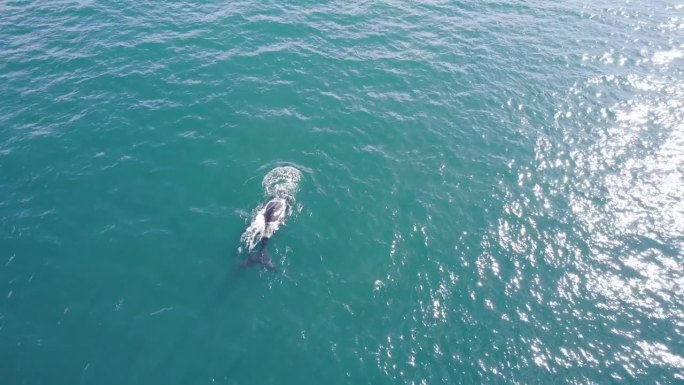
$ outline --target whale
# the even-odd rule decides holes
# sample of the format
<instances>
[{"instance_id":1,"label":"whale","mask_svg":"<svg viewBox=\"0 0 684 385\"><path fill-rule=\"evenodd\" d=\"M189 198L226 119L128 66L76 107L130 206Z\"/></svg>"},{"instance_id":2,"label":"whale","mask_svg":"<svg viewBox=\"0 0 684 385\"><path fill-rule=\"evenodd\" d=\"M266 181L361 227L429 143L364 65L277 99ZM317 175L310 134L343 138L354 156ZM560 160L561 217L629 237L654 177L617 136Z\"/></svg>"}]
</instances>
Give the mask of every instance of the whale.
<instances>
[{"instance_id":1,"label":"whale","mask_svg":"<svg viewBox=\"0 0 684 385\"><path fill-rule=\"evenodd\" d=\"M270 239L280 227L284 223L290 209L290 203L287 198L279 197L273 197L264 205L263 209L258 212L253 221L251 226L258 224L261 229L261 235L259 243L259 250L251 254L247 259L240 261L241 266L261 265L268 270L276 272L278 271L273 261L268 252L268 243Z\"/></svg>"}]
</instances>

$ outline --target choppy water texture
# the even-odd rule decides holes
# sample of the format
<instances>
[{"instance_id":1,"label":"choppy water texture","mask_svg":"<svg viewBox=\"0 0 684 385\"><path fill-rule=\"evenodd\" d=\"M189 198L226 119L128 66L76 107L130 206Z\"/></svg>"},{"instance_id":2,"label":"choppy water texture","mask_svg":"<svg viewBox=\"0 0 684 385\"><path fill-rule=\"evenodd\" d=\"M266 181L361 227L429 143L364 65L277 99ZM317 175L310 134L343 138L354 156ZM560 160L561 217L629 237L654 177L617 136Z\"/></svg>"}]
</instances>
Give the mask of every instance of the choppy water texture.
<instances>
[{"instance_id":1,"label":"choppy water texture","mask_svg":"<svg viewBox=\"0 0 684 385\"><path fill-rule=\"evenodd\" d=\"M684 382L684 6L681 1L449 1L307 2L257 1L217 2L47 1L0 1L0 381L4 384L604 384L615 383L672 384ZM264 196L262 178L277 166L292 166L302 171L295 214L268 245L282 273L236 268L240 237Z\"/></svg>"}]
</instances>

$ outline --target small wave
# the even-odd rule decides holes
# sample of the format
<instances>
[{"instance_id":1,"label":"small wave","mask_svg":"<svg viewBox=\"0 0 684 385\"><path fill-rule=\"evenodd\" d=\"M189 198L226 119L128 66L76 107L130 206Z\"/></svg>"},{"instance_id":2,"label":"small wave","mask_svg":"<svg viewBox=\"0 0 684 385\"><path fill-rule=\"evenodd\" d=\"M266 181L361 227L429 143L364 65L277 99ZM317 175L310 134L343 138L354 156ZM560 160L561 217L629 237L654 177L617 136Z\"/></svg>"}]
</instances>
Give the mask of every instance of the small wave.
<instances>
[{"instance_id":1,"label":"small wave","mask_svg":"<svg viewBox=\"0 0 684 385\"><path fill-rule=\"evenodd\" d=\"M684 57L684 52L679 50L674 49L674 50L665 51L661 51L654 53L652 60L653 63L657 65L666 65L675 60Z\"/></svg>"}]
</instances>

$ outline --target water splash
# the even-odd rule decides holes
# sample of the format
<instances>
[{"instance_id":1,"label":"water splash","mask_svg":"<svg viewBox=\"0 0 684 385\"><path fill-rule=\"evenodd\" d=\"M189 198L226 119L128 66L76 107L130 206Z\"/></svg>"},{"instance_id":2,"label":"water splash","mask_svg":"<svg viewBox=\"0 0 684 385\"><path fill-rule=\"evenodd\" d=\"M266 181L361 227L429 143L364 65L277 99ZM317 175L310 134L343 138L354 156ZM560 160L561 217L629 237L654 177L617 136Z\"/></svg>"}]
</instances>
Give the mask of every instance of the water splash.
<instances>
[{"instance_id":1,"label":"water splash","mask_svg":"<svg viewBox=\"0 0 684 385\"><path fill-rule=\"evenodd\" d=\"M294 204L296 194L302 174L300 170L290 166L273 168L263 179L262 184L264 191L264 196L269 199L276 197L286 199L290 205ZM252 251L265 234L269 236L273 234L278 229L281 224L271 225L267 225L264 217L266 202L265 202L254 208L252 221L240 238L242 244L247 251ZM240 247L237 251L241 252L244 247ZM291 211L292 210L288 210L288 217Z\"/></svg>"},{"instance_id":2,"label":"water splash","mask_svg":"<svg viewBox=\"0 0 684 385\"><path fill-rule=\"evenodd\" d=\"M302 175L301 171L296 168L288 166L274 168L263 178L262 185L264 189L265 196L270 197L277 197L293 199L298 189L298 186Z\"/></svg>"},{"instance_id":3,"label":"water splash","mask_svg":"<svg viewBox=\"0 0 684 385\"><path fill-rule=\"evenodd\" d=\"M265 230L264 207L263 203L256 209L257 211L252 221L248 227L242 235L240 239L242 244L248 251L252 251L256 245L260 240ZM238 248L238 252L242 252L243 248L242 246Z\"/></svg>"}]
</instances>

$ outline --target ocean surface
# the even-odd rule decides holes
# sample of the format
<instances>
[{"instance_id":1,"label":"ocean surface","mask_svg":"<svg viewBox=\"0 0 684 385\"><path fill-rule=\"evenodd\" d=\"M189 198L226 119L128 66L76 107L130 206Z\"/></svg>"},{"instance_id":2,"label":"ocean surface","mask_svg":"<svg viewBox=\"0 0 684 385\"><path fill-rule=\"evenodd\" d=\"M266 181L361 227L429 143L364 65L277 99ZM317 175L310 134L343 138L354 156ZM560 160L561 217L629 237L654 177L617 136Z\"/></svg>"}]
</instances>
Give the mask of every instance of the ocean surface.
<instances>
[{"instance_id":1,"label":"ocean surface","mask_svg":"<svg viewBox=\"0 0 684 385\"><path fill-rule=\"evenodd\" d=\"M415 384L684 384L684 1L489 0L481 1L77 1L0 1L0 384L131 384ZM237 264L250 255L248 227L272 192L275 174L292 196L291 214L268 244L279 273Z\"/></svg>"}]
</instances>

